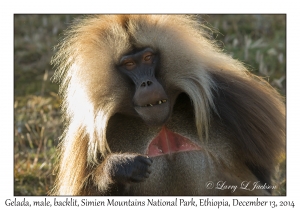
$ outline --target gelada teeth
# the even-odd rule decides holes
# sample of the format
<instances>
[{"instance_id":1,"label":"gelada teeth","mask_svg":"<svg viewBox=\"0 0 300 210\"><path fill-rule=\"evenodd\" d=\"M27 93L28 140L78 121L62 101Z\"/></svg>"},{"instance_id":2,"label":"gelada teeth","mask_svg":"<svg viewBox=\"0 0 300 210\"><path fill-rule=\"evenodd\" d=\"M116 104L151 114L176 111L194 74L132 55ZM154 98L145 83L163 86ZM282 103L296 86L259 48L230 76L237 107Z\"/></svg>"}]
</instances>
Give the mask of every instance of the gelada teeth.
<instances>
[{"instance_id":1,"label":"gelada teeth","mask_svg":"<svg viewBox=\"0 0 300 210\"><path fill-rule=\"evenodd\" d=\"M156 103L156 106L158 104L159 105L163 103L166 103L168 101L164 99L165 100L161 100ZM152 104L148 104L143 106L141 107L151 107L155 105Z\"/></svg>"}]
</instances>

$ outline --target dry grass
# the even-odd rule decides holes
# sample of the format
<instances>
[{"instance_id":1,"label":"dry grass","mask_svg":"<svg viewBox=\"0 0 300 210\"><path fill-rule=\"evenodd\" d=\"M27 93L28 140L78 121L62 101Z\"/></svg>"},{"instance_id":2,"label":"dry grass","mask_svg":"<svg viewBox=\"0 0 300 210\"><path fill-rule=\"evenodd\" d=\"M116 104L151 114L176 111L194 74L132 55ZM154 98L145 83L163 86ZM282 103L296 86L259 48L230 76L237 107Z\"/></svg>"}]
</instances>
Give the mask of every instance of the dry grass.
<instances>
[{"instance_id":1,"label":"dry grass","mask_svg":"<svg viewBox=\"0 0 300 210\"><path fill-rule=\"evenodd\" d=\"M49 80L53 74L53 70L49 63L51 57L53 53L53 47L57 42L59 36L75 16L71 15L15 15L14 20L14 141L14 195L46 195L53 185L54 177L53 172L56 155L55 151L58 141L63 129L60 117L60 101L57 95L58 85L53 83ZM286 87L285 76L286 72L286 24L285 15L202 15L202 21L221 32L212 34L219 42L226 52L245 63L250 64L249 68L255 73L264 77L285 96ZM275 193L279 195L285 195L285 172L285 157L282 157L282 163L274 177L275 182L278 187Z\"/></svg>"}]
</instances>

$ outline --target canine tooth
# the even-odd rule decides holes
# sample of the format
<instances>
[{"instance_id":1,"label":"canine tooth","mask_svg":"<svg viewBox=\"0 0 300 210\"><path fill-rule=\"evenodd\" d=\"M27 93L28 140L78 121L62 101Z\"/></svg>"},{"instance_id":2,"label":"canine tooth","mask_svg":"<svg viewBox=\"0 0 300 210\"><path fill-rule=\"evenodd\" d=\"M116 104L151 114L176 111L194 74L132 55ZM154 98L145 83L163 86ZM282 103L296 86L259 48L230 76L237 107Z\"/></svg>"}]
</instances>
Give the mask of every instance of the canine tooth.
<instances>
[{"instance_id":1,"label":"canine tooth","mask_svg":"<svg viewBox=\"0 0 300 210\"><path fill-rule=\"evenodd\" d=\"M158 101L158 104L162 104L162 101Z\"/></svg>"},{"instance_id":2,"label":"canine tooth","mask_svg":"<svg viewBox=\"0 0 300 210\"><path fill-rule=\"evenodd\" d=\"M149 104L149 106L154 106L151 104Z\"/></svg>"}]
</instances>

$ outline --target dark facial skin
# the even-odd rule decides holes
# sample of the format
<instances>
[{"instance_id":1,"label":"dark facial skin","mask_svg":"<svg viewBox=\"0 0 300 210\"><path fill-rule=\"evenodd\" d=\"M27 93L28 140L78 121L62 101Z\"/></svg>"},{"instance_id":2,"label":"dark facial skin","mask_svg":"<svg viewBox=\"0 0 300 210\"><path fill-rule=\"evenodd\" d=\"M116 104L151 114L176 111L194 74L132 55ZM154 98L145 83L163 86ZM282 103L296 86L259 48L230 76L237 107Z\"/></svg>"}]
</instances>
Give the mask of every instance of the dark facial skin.
<instances>
[{"instance_id":1,"label":"dark facial skin","mask_svg":"<svg viewBox=\"0 0 300 210\"><path fill-rule=\"evenodd\" d=\"M152 125L162 125L167 119L169 115L170 111L170 104L166 93L162 85L158 81L155 76L155 72L157 68L158 60L158 56L151 48L147 48L131 54L123 56L120 60L120 63L118 67L119 70L129 77L135 86L135 92L133 98L133 104L134 108L138 114L147 124Z\"/></svg>"}]
</instances>

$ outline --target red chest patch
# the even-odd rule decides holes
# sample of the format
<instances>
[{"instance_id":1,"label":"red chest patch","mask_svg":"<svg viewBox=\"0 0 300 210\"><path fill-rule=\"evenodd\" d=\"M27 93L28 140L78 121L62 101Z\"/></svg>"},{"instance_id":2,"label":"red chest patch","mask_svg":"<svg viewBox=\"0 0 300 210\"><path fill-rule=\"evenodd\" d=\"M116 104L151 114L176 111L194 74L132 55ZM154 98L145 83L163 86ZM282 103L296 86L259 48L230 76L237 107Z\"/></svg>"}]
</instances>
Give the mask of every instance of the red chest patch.
<instances>
[{"instance_id":1,"label":"red chest patch","mask_svg":"<svg viewBox=\"0 0 300 210\"><path fill-rule=\"evenodd\" d=\"M146 153L149 157L153 157L163 155L169 154L177 152L187 151L196 150L201 150L201 148L190 140L189 139L171 131L165 127L164 126L160 132L159 132L158 136L153 139L150 144L148 148Z\"/></svg>"}]
</instances>

